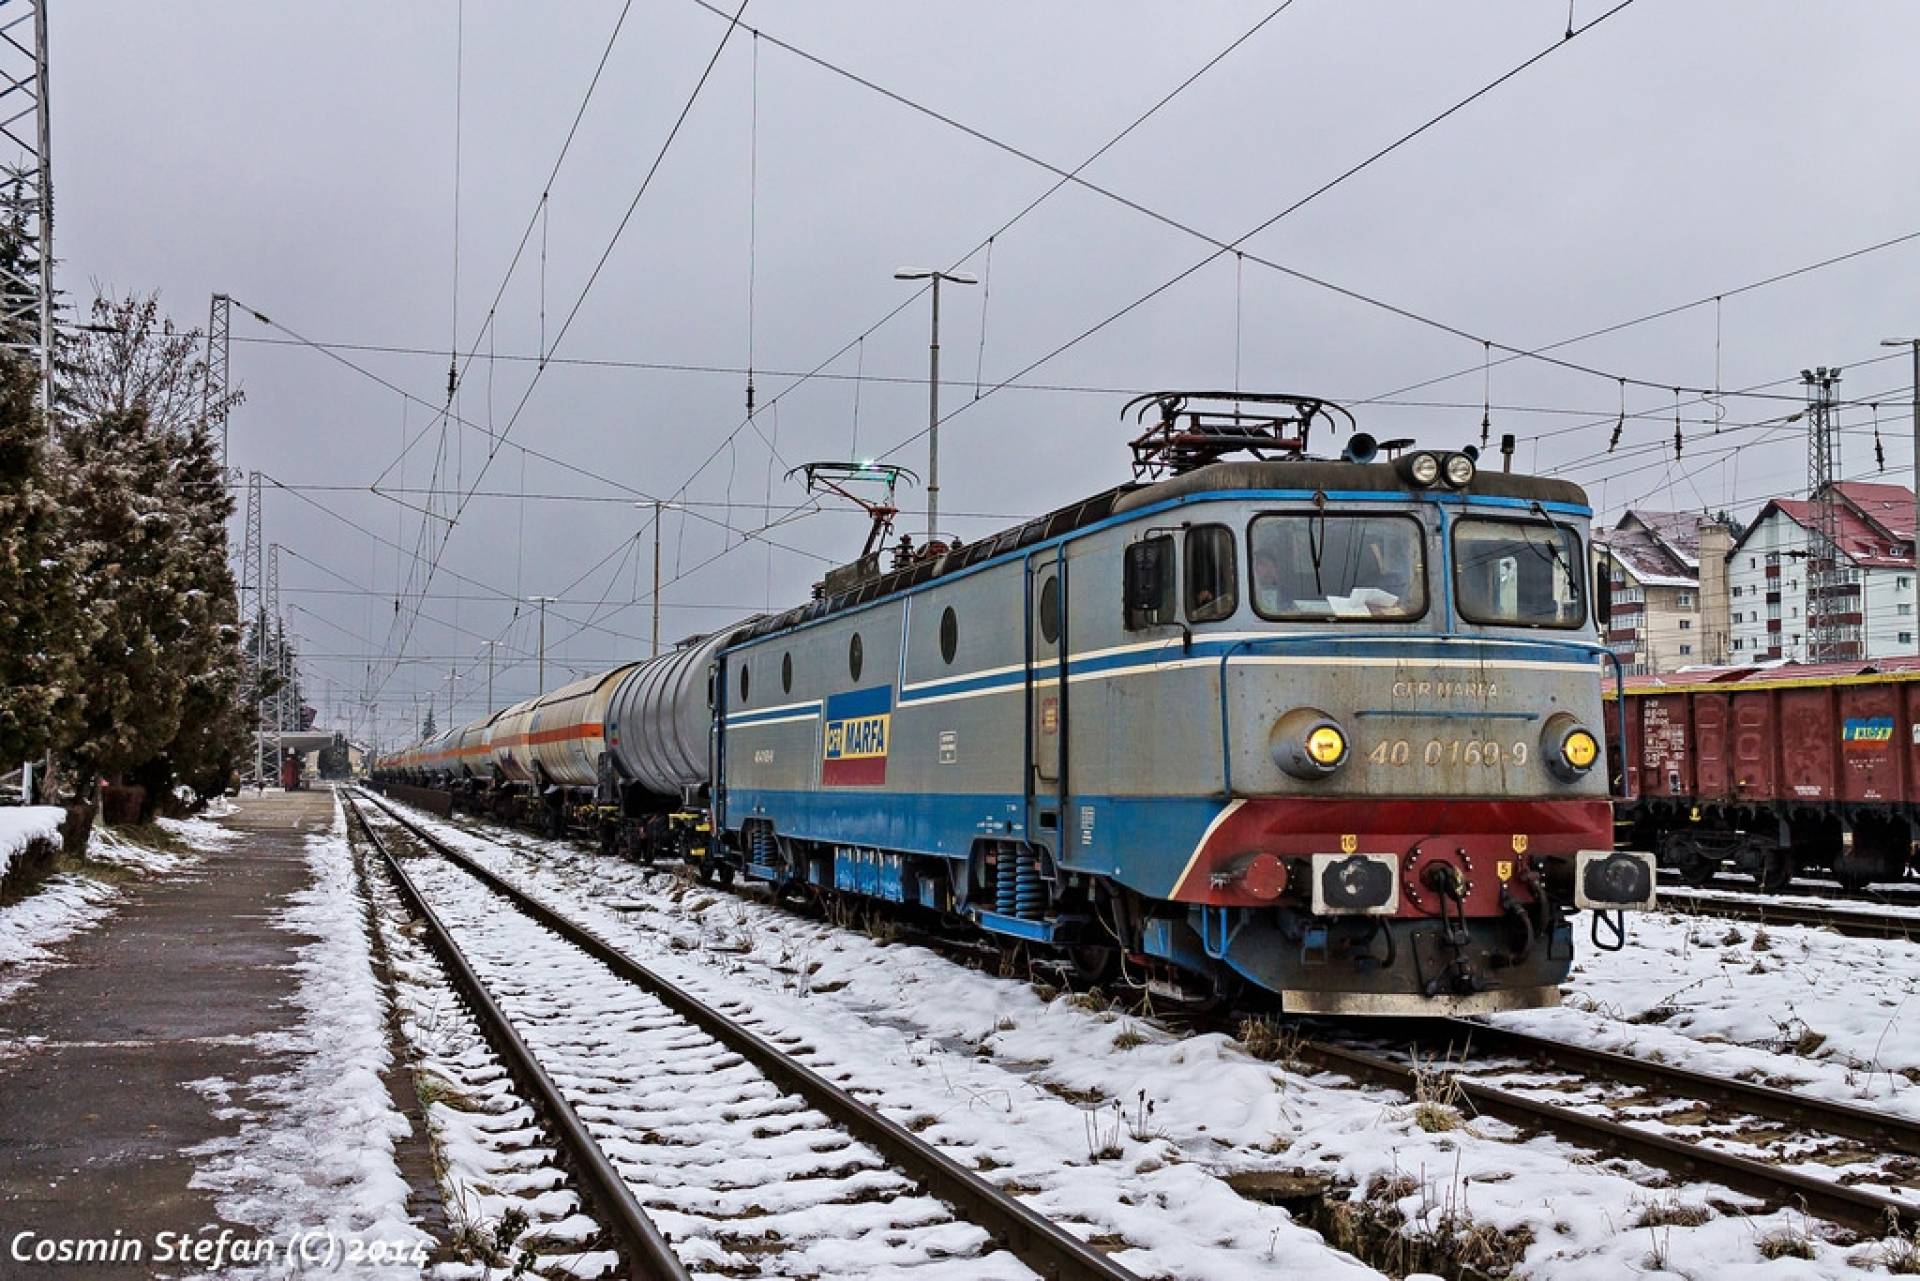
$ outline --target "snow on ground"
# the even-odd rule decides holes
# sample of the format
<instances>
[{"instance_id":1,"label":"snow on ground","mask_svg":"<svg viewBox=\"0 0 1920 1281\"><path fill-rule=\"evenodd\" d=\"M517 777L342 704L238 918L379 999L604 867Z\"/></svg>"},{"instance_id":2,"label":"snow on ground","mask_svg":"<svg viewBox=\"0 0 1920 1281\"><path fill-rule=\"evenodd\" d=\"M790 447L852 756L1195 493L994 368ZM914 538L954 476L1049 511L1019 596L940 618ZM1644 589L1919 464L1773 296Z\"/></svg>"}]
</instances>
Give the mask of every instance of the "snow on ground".
<instances>
[{"instance_id":1,"label":"snow on ground","mask_svg":"<svg viewBox=\"0 0 1920 1281\"><path fill-rule=\"evenodd\" d=\"M411 1223L407 1211L408 1188L395 1163L395 1145L410 1132L408 1120L393 1107L380 1073L390 1063L382 992L372 967L365 912L347 843L344 814L336 798L332 830L306 839L307 861L314 880L281 914L280 927L315 940L300 947L291 1027L260 1039L259 1048L286 1064L244 1083L212 1078L196 1084L242 1122L238 1134L188 1150L200 1163L191 1185L214 1190L221 1216L281 1240L298 1231L329 1232L335 1240L432 1249L432 1238ZM418 1268L403 1265L353 1272L358 1276L418 1276Z\"/></svg>"},{"instance_id":2,"label":"snow on ground","mask_svg":"<svg viewBox=\"0 0 1920 1281\"><path fill-rule=\"evenodd\" d=\"M450 984L435 954L409 926L411 918L386 876L374 876L376 917L393 976L402 1034L407 1041L436 1156L435 1167L455 1245L464 1255L483 1242L516 1259L527 1249L537 1254L539 1273L589 1278L610 1274L618 1260L611 1252L584 1248L601 1235L600 1225L584 1211L550 1138ZM440 1263L432 1274L447 1281L481 1281L490 1274L484 1263ZM527 1225L501 1249L502 1224L517 1211Z\"/></svg>"},{"instance_id":3,"label":"snow on ground","mask_svg":"<svg viewBox=\"0 0 1920 1281\"><path fill-rule=\"evenodd\" d=\"M0 877L4 877L13 860L34 840L60 841L59 827L65 816L64 810L55 806L0 806Z\"/></svg>"},{"instance_id":4,"label":"snow on ground","mask_svg":"<svg viewBox=\"0 0 1920 1281\"><path fill-rule=\"evenodd\" d=\"M998 1165L989 1176L1019 1187L1031 1206L1055 1219L1079 1219L1131 1247L1117 1257L1144 1276L1206 1277L1367 1275L1366 1270L1277 1209L1242 1200L1222 1179L1235 1172L1303 1169L1328 1174L1398 1203L1412 1234L1464 1221L1530 1237L1521 1268L1535 1277L1584 1278L1660 1275L1725 1278L1852 1277L1881 1257L1879 1247L1806 1242L1813 1259L1765 1258L1761 1247L1809 1235L1798 1213L1741 1214L1743 1199L1706 1184L1669 1185L1662 1175L1539 1137L1520 1142L1507 1126L1482 1117L1430 1132L1406 1097L1258 1060L1224 1035L1171 1036L1151 1025L1042 995L1026 983L982 975L917 947L894 945L767 906L753 898L696 888L561 844L498 832L517 855L437 821L427 825L705 999L750 1011L763 1036L803 1036L815 1068L858 1085L870 1101L952 1151L985 1153ZM1574 998L1617 1005L1652 985L1636 1006L1691 999L1701 1018L1731 1021L1758 1001L1736 995L1734 965L1700 942L1682 950L1684 965L1714 958L1705 974L1678 974L1674 953L1688 927L1652 915L1627 953L1584 961ZM1884 981L1897 1005L1911 981L1894 952L1868 980L1850 971L1865 950L1893 946L1838 939L1765 960L1783 1001L1797 994L1801 1013L1844 998L1856 1012L1878 1007L1873 987ZM1828 1012L1822 1024L1862 1044L1869 1024ZM1710 1216L1697 1226L1641 1224L1697 1207ZM1535 1017L1556 1032L1591 1015ZM1775 1074L1802 1062L1760 1049ZM1778 1034L1756 1011L1743 1031ZM1634 1027L1636 1034L1680 1035L1664 1026ZM1724 995L1714 1004L1706 995L1721 978ZM1813 994L1823 966L1837 971Z\"/></svg>"},{"instance_id":5,"label":"snow on ground","mask_svg":"<svg viewBox=\"0 0 1920 1281\"><path fill-rule=\"evenodd\" d=\"M52 948L101 921L125 899L126 886L107 882L82 870L53 874L21 900L0 909L0 1002L10 998L31 980L33 975L55 959ZM161 819L158 826L190 848L188 853L169 852L139 845L113 829L96 825L89 839L87 862L146 876L174 872L192 863L197 855L217 850L238 836L202 818L183 820ZM64 813L59 807L0 808L0 824L21 813L52 816L55 829ZM22 830L32 825L15 821L12 830ZM0 849L7 838L0 835Z\"/></svg>"},{"instance_id":6,"label":"snow on ground","mask_svg":"<svg viewBox=\"0 0 1920 1281\"><path fill-rule=\"evenodd\" d=\"M1864 1103L1920 1121L1920 945L1902 940L1868 940L1807 927L1767 925L1680 913L1652 912L1632 919L1627 947L1618 953L1582 951L1563 1008L1498 1016L1501 1024L1642 1056L1656 1053L1679 1065L1725 1075L1745 1073L1826 1098Z\"/></svg>"},{"instance_id":7,"label":"snow on ground","mask_svg":"<svg viewBox=\"0 0 1920 1281\"><path fill-rule=\"evenodd\" d=\"M533 1050L695 1277L869 1278L907 1269L929 1281L1026 1281L1031 1272L889 1165L877 1152L835 1128L827 1118L771 1083L752 1065L586 955L513 910L470 876L437 858L412 860L409 871Z\"/></svg>"}]
</instances>

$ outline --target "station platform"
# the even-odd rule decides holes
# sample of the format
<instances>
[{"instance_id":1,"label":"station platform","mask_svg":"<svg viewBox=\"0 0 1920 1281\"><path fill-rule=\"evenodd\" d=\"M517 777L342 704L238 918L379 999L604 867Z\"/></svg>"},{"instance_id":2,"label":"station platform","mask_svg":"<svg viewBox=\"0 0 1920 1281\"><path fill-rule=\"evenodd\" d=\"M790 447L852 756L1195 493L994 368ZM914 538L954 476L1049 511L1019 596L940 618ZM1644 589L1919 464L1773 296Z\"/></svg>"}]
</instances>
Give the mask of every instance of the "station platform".
<instances>
[{"instance_id":1,"label":"station platform","mask_svg":"<svg viewBox=\"0 0 1920 1281\"><path fill-rule=\"evenodd\" d=\"M289 1067L283 1034L291 1018L299 948L313 941L281 920L291 898L315 883L304 838L330 829L335 815L330 791L246 795L221 823L243 836L172 873L130 883L116 912L58 947L59 964L38 975L0 1008L0 1274L96 1275L88 1265L25 1265L6 1257L7 1244L20 1230L56 1240L121 1234L150 1241L159 1233L252 1233L223 1219L213 1193L194 1185L196 1145L231 1138L241 1129L234 1104L250 1107L243 1085ZM414 1135L396 1152L402 1174L423 1199L438 1199L410 1082L389 1079L395 1106L412 1115ZM98 1275L186 1275L198 1270L141 1266L98 1269ZM243 1084L230 1100L205 1087L210 1079Z\"/></svg>"}]
</instances>

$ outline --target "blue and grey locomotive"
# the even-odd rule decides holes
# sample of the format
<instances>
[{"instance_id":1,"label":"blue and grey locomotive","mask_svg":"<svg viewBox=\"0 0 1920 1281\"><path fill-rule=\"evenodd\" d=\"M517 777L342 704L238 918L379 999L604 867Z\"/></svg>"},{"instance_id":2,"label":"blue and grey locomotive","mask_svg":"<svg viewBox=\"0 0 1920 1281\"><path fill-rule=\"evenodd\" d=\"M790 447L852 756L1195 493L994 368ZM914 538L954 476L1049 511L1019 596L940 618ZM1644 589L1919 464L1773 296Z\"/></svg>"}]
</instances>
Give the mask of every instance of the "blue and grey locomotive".
<instances>
[{"instance_id":1,"label":"blue and grey locomotive","mask_svg":"<svg viewBox=\"0 0 1920 1281\"><path fill-rule=\"evenodd\" d=\"M966 547L930 547L884 571L872 555L829 576L809 604L709 638L709 776L675 798L635 799L603 785L579 804L619 822L667 808L712 832L701 861L784 886L864 896L940 914L1060 957L1085 972L1198 996L1241 982L1276 993L1289 1011L1370 1014L1465 1012L1552 1004L1571 964L1576 906L1620 936L1623 910L1652 904L1653 870L1646 856L1615 852L1601 725L1605 650L1589 604L1586 496L1570 482L1479 470L1473 454L1410 450L1384 461L1361 432L1336 460L1307 455L1308 432L1340 410L1308 397L1162 394L1136 403L1154 420L1134 441L1135 480ZM609 720L592 734L628 738L647 729Z\"/></svg>"}]
</instances>

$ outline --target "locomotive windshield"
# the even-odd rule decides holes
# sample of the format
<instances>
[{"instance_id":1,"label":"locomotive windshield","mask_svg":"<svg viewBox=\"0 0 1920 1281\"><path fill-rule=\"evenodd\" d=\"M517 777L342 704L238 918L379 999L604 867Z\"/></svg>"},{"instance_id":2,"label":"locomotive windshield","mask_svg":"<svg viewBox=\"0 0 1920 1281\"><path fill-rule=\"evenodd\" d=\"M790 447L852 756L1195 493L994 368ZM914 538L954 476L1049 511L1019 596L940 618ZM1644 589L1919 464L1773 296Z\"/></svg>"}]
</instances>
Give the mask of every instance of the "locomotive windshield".
<instances>
[{"instance_id":1,"label":"locomotive windshield","mask_svg":"<svg viewBox=\"0 0 1920 1281\"><path fill-rule=\"evenodd\" d=\"M1484 624L1572 629L1582 626L1587 619L1580 539L1573 531L1548 521L1462 519L1454 527L1453 543L1458 607L1462 618Z\"/></svg>"},{"instance_id":2,"label":"locomotive windshield","mask_svg":"<svg viewBox=\"0 0 1920 1281\"><path fill-rule=\"evenodd\" d=\"M1345 619L1415 619L1427 612L1424 528L1411 516L1326 514L1318 512L1261 516L1253 521L1248 538L1254 610L1266 618L1280 620Z\"/></svg>"}]
</instances>

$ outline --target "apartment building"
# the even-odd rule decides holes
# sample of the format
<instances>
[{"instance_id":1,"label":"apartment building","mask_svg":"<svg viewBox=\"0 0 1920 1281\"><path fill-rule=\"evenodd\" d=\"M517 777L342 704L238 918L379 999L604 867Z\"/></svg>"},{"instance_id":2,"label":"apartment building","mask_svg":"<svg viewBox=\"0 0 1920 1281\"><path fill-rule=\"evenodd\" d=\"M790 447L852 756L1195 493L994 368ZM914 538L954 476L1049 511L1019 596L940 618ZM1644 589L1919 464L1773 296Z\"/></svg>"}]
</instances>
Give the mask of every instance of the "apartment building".
<instances>
[{"instance_id":1,"label":"apartment building","mask_svg":"<svg viewBox=\"0 0 1920 1281\"><path fill-rule=\"evenodd\" d=\"M1838 533L1835 564L1831 567L1809 563L1816 506L1809 500L1771 500L1736 539L1726 560L1734 664L1775 660L1808 661L1813 643L1807 619L1810 592L1822 584L1835 600L1842 659L1866 659L1920 652L1916 642L1913 494L1904 486L1845 481L1834 485Z\"/></svg>"},{"instance_id":2,"label":"apartment building","mask_svg":"<svg viewBox=\"0 0 1920 1281\"><path fill-rule=\"evenodd\" d=\"M1611 580L1612 614L1606 638L1631 675L1670 672L1689 665L1726 663L1731 658L1731 632L1726 555L1736 532L1723 521L1694 514L1629 509L1611 529L1595 533L1596 570Z\"/></svg>"}]
</instances>

